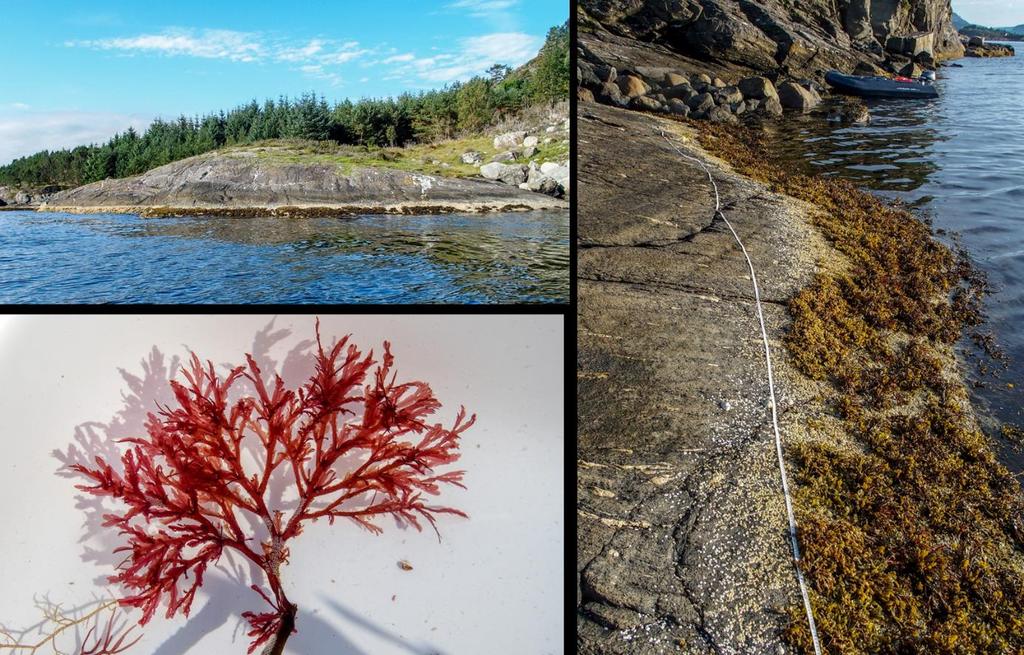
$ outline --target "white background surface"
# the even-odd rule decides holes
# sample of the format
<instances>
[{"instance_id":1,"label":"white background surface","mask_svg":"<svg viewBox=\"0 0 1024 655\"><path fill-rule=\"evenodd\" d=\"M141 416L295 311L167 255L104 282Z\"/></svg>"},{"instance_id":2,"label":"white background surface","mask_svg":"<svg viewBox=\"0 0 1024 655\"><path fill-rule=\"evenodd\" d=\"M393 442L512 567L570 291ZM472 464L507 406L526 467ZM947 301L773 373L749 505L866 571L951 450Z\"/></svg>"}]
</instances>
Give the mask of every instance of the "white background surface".
<instances>
[{"instance_id":1,"label":"white background surface","mask_svg":"<svg viewBox=\"0 0 1024 655\"><path fill-rule=\"evenodd\" d=\"M381 520L384 534L376 537L349 522L311 524L291 545L291 562L283 571L288 597L299 606L298 633L292 636L285 652L302 655L563 653L563 326L561 317L461 316L322 316L324 341L352 332L354 343L379 353L382 339L392 340L399 379L428 381L444 407L435 417L449 426L461 403L478 415L478 423L463 436L461 467L469 490L445 489L439 502L468 511L470 518L440 517L441 544L429 528L421 533ZM55 449L65 450L88 429L103 441L140 431L140 398L148 411L167 385L160 370L141 388L132 389L118 370L145 379L142 362L157 347L166 366L192 349L217 363L243 363L246 351L281 364L296 344L313 336L313 317L280 316L268 330L272 317L162 316L48 317L0 317L0 624L21 628L39 621L34 596L71 606L90 600L112 568L87 551L108 549L108 541L86 536L85 513L76 507L75 481L56 475ZM265 611L266 603L219 568L209 573L188 618L163 619L161 613L145 627L145 638L128 652L164 655L245 653L248 643L242 610ZM283 368L286 382L300 370L294 360ZM402 572L396 562L407 559L415 569Z\"/></svg>"}]
</instances>

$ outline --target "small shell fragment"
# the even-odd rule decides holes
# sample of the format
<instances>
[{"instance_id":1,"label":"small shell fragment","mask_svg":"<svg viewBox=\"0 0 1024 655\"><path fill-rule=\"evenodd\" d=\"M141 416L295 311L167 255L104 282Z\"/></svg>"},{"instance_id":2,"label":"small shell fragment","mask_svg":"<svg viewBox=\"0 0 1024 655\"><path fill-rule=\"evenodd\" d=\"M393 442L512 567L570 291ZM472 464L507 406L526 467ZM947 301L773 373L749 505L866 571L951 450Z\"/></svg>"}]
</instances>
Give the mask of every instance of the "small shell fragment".
<instances>
[{"instance_id":1,"label":"small shell fragment","mask_svg":"<svg viewBox=\"0 0 1024 655\"><path fill-rule=\"evenodd\" d=\"M413 566L409 562L405 560L401 560L397 563L400 569L405 571L409 571L413 570Z\"/></svg>"}]
</instances>

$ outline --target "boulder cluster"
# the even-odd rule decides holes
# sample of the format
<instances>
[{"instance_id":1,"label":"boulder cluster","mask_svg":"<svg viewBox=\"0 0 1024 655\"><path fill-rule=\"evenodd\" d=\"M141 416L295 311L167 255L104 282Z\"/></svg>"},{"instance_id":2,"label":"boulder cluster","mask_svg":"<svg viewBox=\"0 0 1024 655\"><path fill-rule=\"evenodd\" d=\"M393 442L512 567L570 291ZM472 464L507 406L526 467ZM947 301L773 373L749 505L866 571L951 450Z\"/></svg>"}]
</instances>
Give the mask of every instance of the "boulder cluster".
<instances>
[{"instance_id":1,"label":"boulder cluster","mask_svg":"<svg viewBox=\"0 0 1024 655\"><path fill-rule=\"evenodd\" d=\"M56 187L45 187L41 189L31 191L5 186L0 186L0 207L7 206L25 206L38 204L44 202L60 189Z\"/></svg>"},{"instance_id":2,"label":"boulder cluster","mask_svg":"<svg viewBox=\"0 0 1024 655\"><path fill-rule=\"evenodd\" d=\"M463 163L479 166L482 177L518 187L522 189L546 194L558 198L565 197L570 187L570 169L568 160L561 162L540 161L536 159L541 144L552 143L559 132L568 132L570 119L566 118L561 124L544 128L545 136L531 135L525 130L508 132L494 136L493 145L498 152L488 163L484 163L481 153L473 151L464 153L460 158Z\"/></svg>"},{"instance_id":3,"label":"boulder cluster","mask_svg":"<svg viewBox=\"0 0 1024 655\"><path fill-rule=\"evenodd\" d=\"M762 76L750 76L731 82L699 72L690 74L676 69L637 66L629 70L618 70L613 66L580 60L577 70L579 84L577 94L579 101L595 101L619 107L665 113L717 122L736 122L739 116L756 114L777 117L782 115L784 108L804 112L809 111L821 103L822 99L815 84L809 80L785 81L777 86L770 78Z\"/></svg>"}]
</instances>

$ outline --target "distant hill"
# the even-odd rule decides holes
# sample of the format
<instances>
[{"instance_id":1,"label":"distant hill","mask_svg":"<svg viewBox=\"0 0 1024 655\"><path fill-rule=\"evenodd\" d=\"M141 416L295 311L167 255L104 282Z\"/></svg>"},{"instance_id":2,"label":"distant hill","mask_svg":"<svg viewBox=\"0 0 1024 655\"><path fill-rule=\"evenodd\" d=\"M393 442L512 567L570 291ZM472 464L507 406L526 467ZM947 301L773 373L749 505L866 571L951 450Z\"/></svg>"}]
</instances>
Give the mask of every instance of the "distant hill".
<instances>
[{"instance_id":1,"label":"distant hill","mask_svg":"<svg viewBox=\"0 0 1024 655\"><path fill-rule=\"evenodd\" d=\"M979 36L992 40L1015 41L1020 41L1024 35L1024 24L1010 27L987 27L971 23L956 13L952 13L952 21L955 28L962 34L968 36Z\"/></svg>"},{"instance_id":2,"label":"distant hill","mask_svg":"<svg viewBox=\"0 0 1024 655\"><path fill-rule=\"evenodd\" d=\"M1001 28L993 28L970 24L957 29L960 34L966 36L977 36L985 38L989 40L1004 41L1020 41L1024 40L1024 31L1020 32L1009 31L1012 30L1021 29L1020 27L1007 29Z\"/></svg>"}]
</instances>

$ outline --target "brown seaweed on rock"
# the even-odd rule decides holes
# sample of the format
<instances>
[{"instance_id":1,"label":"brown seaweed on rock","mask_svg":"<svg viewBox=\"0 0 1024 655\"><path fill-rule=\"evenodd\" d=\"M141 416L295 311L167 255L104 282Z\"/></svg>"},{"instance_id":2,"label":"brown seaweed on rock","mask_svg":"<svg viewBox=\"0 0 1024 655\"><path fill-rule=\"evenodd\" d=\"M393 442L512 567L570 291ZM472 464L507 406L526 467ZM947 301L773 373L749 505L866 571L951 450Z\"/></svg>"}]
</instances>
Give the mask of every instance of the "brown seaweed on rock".
<instances>
[{"instance_id":1,"label":"brown seaweed on rock","mask_svg":"<svg viewBox=\"0 0 1024 655\"><path fill-rule=\"evenodd\" d=\"M952 352L952 344L981 320L979 296L961 259L931 236L930 228L907 211L884 202L843 181L792 173L777 163L759 133L747 129L702 123L697 127L703 147L729 162L736 170L817 207L814 223L847 262L822 273L789 302L793 323L785 345L799 370L818 385L829 410L807 421L808 435L789 446L788 455L795 465L796 503L804 559L823 647L829 653L1024 653L1024 499L1017 481L995 458L993 445L979 429ZM800 652L812 652L810 636L801 608L793 608L785 639Z\"/></svg>"}]
</instances>

